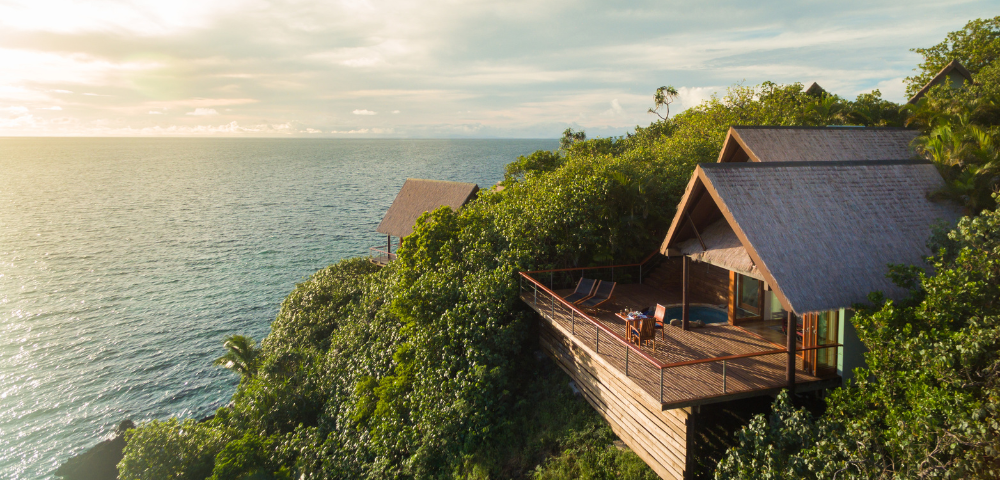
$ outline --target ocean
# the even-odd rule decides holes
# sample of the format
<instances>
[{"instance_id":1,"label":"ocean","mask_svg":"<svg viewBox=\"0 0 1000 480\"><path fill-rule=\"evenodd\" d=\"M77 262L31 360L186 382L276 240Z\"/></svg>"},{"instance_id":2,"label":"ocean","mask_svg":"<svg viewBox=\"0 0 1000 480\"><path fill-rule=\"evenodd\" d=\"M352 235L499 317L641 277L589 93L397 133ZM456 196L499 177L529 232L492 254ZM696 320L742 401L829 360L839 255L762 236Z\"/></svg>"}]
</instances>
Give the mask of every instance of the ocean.
<instances>
[{"instance_id":1,"label":"ocean","mask_svg":"<svg viewBox=\"0 0 1000 480\"><path fill-rule=\"evenodd\" d=\"M264 338L283 298L309 274L344 258L366 255L368 247L385 242L374 229L407 177L473 182L487 188L502 178L504 165L529 152L558 148L558 140L431 140L0 138L0 478L46 479L66 459L111 436L115 426L125 418L138 422L175 416L202 418L228 402L238 380L234 374L210 364L223 353L222 338L235 333Z\"/></svg>"}]
</instances>

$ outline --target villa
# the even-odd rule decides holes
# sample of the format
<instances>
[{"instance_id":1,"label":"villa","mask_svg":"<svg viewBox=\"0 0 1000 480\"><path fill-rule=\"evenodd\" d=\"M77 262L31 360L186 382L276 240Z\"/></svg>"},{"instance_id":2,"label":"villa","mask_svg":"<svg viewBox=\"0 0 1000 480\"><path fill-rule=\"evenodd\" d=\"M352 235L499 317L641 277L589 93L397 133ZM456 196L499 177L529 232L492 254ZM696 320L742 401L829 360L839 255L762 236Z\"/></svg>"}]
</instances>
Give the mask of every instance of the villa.
<instances>
[{"instance_id":1,"label":"villa","mask_svg":"<svg viewBox=\"0 0 1000 480\"><path fill-rule=\"evenodd\" d=\"M384 266L397 258L393 250L394 245L398 250L400 242L393 243L393 237L401 239L411 234L418 218L425 212L432 211L442 206L448 206L456 211L476 197L479 190L478 184L437 180L408 178L403 185L375 231L387 236L385 247L371 247L369 258L375 264Z\"/></svg>"},{"instance_id":2,"label":"villa","mask_svg":"<svg viewBox=\"0 0 1000 480\"><path fill-rule=\"evenodd\" d=\"M916 132L895 128L827 127L732 127L716 163L697 165L659 250L637 264L521 272L521 298L540 314L540 346L572 377L589 403L608 421L618 436L665 480L691 477L693 435L701 406L776 393L785 387L802 394L841 386L863 362L864 349L851 324L852 308L877 290L893 300L908 294L885 277L890 264L925 265L926 242L936 224L953 224L962 213L957 207L928 199L945 184L933 164L916 158L908 147ZM663 323L652 338L635 341L624 311L653 310L662 305ZM565 299L583 279L598 280L614 289L609 299L589 309Z\"/></svg>"}]
</instances>

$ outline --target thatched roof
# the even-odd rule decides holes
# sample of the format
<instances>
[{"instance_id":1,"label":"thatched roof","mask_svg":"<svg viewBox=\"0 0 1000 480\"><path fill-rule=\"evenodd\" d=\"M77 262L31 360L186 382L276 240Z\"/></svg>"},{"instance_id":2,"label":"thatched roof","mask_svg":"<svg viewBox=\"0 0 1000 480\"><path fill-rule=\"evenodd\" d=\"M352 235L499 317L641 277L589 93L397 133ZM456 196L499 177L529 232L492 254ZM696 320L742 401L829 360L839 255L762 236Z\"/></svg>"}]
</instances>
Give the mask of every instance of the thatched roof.
<instances>
[{"instance_id":1,"label":"thatched roof","mask_svg":"<svg viewBox=\"0 0 1000 480\"><path fill-rule=\"evenodd\" d=\"M826 90L821 87L817 82L814 82L803 92L809 95L817 97L822 97L822 95L827 94Z\"/></svg>"},{"instance_id":2,"label":"thatched roof","mask_svg":"<svg viewBox=\"0 0 1000 480\"><path fill-rule=\"evenodd\" d=\"M479 189L477 184L446 181L410 178L405 182L377 228L376 232L399 237L405 237L411 234L417 218L424 213L446 205L456 210L475 197Z\"/></svg>"},{"instance_id":3,"label":"thatched roof","mask_svg":"<svg viewBox=\"0 0 1000 480\"><path fill-rule=\"evenodd\" d=\"M909 147L910 142L917 136L918 132L900 128L844 127L782 127L732 126L729 131L719 158L718 162L778 162L793 161L800 162L907 159L914 158L914 153Z\"/></svg>"},{"instance_id":4,"label":"thatched roof","mask_svg":"<svg viewBox=\"0 0 1000 480\"><path fill-rule=\"evenodd\" d=\"M945 185L935 167L927 162L915 160L869 161L843 162L782 162L702 164L696 170L661 249L662 254L675 254L693 234L692 224L707 232L717 220L725 219L766 282L773 288L784 308L798 314L843 308L864 302L870 292L881 291L891 298L901 298L908 293L886 278L887 264L924 265L923 257L932 253L925 247L933 225L942 221L954 223L960 215L958 207L929 201L927 195Z\"/></svg>"},{"instance_id":5,"label":"thatched roof","mask_svg":"<svg viewBox=\"0 0 1000 480\"><path fill-rule=\"evenodd\" d=\"M720 219L700 232L701 240L694 238L681 242L677 246L681 253L687 255L692 259L714 265L761 280L764 279L737 236L725 219Z\"/></svg>"},{"instance_id":6,"label":"thatched roof","mask_svg":"<svg viewBox=\"0 0 1000 480\"><path fill-rule=\"evenodd\" d=\"M913 104L917 102L934 86L947 80L951 81L950 85L954 88L959 86L966 81L972 82L973 78L971 72L959 62L956 60L952 60L919 91L907 102Z\"/></svg>"}]
</instances>

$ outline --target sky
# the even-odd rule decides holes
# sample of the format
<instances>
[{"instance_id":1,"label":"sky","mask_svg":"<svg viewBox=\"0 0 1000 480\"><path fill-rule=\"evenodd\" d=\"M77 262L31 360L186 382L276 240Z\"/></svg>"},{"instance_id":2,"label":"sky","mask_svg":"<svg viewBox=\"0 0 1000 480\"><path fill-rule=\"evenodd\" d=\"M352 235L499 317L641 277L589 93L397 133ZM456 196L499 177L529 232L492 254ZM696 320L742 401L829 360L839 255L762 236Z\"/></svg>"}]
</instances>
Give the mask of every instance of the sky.
<instances>
[{"instance_id":1,"label":"sky","mask_svg":"<svg viewBox=\"0 0 1000 480\"><path fill-rule=\"evenodd\" d=\"M890 101L905 102L903 81L922 59L910 48L932 46L971 19L996 16L1000 10L1000 1L790 1L672 2L377 0L281 1L251 0L0 0L0 136L239 136L345 138L557 138L565 128L584 129L589 137L621 135L656 118L647 112L657 86L673 85L681 92L670 113L690 108L735 84L816 82L832 93L851 98L877 88Z\"/></svg>"}]
</instances>

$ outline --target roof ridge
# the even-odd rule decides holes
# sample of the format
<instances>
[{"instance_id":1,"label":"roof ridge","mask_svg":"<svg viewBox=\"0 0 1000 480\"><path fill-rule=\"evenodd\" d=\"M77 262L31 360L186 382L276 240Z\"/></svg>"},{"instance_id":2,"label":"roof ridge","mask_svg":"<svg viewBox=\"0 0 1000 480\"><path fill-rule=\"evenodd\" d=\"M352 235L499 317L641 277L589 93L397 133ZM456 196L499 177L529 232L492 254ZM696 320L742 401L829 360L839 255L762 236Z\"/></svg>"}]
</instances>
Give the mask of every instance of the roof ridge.
<instances>
[{"instance_id":1,"label":"roof ridge","mask_svg":"<svg viewBox=\"0 0 1000 480\"><path fill-rule=\"evenodd\" d=\"M447 183L463 185L474 185L478 186L478 184L471 182L463 182L444 180L407 177L406 181L412 180L417 181L428 182L432 182Z\"/></svg>"},{"instance_id":2,"label":"roof ridge","mask_svg":"<svg viewBox=\"0 0 1000 480\"><path fill-rule=\"evenodd\" d=\"M789 126L767 125L758 126L752 125L731 125L731 128L738 129L789 129L812 130L827 130L850 129L844 131L879 131L894 130L917 131L904 127L877 127L855 126L828 125L826 126Z\"/></svg>"},{"instance_id":3,"label":"roof ridge","mask_svg":"<svg viewBox=\"0 0 1000 480\"><path fill-rule=\"evenodd\" d=\"M835 166L854 166L905 165L934 164L930 161L921 159L891 159L887 160L862 160L840 161L795 161L773 162L745 162L701 163L697 165L704 169L721 169L744 168L752 169L782 167L812 167Z\"/></svg>"}]
</instances>

